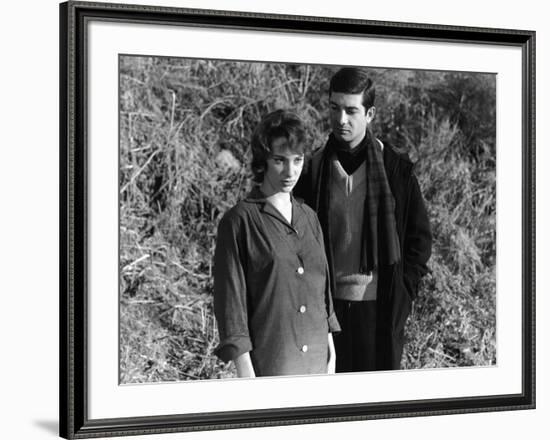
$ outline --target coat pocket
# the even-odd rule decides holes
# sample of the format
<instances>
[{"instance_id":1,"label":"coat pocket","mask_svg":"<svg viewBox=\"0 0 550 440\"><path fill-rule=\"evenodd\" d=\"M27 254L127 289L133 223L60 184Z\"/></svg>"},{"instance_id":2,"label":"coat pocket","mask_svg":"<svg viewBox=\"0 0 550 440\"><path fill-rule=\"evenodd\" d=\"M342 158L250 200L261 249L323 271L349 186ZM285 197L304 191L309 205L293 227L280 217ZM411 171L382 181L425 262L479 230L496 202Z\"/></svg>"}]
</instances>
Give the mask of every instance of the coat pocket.
<instances>
[{"instance_id":1,"label":"coat pocket","mask_svg":"<svg viewBox=\"0 0 550 440\"><path fill-rule=\"evenodd\" d=\"M394 285L394 291L392 309L392 328L394 334L401 333L405 326L408 317L412 308L412 299L405 284L404 277L398 276Z\"/></svg>"}]
</instances>

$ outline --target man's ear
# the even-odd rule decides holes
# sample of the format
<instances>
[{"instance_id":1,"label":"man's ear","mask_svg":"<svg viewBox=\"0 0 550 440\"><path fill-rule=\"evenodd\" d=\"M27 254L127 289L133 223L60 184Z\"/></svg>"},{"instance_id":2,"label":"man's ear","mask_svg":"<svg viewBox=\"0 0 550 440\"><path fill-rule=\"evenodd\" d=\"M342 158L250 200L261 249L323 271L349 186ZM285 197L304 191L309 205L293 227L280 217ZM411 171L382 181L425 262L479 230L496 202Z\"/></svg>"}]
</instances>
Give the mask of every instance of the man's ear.
<instances>
[{"instance_id":1,"label":"man's ear","mask_svg":"<svg viewBox=\"0 0 550 440\"><path fill-rule=\"evenodd\" d=\"M371 106L367 111L366 115L367 121L367 123L371 123L375 116L376 112L376 108L373 106Z\"/></svg>"}]
</instances>

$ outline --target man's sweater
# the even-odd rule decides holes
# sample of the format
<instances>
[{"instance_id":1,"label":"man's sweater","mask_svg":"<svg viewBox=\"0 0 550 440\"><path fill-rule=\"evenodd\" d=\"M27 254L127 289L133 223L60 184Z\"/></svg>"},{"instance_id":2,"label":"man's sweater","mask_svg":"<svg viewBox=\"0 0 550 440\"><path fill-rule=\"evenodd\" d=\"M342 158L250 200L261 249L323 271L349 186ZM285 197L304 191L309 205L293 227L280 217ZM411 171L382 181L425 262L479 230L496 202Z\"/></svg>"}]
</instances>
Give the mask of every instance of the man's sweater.
<instances>
[{"instance_id":1,"label":"man's sweater","mask_svg":"<svg viewBox=\"0 0 550 440\"><path fill-rule=\"evenodd\" d=\"M329 215L331 219L331 234L333 246L334 271L336 286L335 298L352 301L361 301L376 300L377 280L376 272L367 274L359 272L362 237L364 208L366 193L366 166L364 161L351 176L347 174L338 160L334 158L331 162L331 180Z\"/></svg>"}]
</instances>

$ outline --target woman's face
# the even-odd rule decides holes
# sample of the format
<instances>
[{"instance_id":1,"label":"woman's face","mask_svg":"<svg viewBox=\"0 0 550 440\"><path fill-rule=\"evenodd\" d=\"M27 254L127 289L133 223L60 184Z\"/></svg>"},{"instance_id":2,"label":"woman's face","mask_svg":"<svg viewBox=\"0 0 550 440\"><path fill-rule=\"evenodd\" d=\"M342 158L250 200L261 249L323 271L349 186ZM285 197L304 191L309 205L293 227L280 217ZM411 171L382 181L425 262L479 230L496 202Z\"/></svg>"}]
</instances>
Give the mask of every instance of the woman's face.
<instances>
[{"instance_id":1,"label":"woman's face","mask_svg":"<svg viewBox=\"0 0 550 440\"><path fill-rule=\"evenodd\" d=\"M266 168L263 181L261 187L262 191L268 196L278 193L290 193L296 184L301 174L304 163L304 154L293 151L288 148L288 144L285 137L275 138L272 144L272 153L266 162Z\"/></svg>"}]
</instances>

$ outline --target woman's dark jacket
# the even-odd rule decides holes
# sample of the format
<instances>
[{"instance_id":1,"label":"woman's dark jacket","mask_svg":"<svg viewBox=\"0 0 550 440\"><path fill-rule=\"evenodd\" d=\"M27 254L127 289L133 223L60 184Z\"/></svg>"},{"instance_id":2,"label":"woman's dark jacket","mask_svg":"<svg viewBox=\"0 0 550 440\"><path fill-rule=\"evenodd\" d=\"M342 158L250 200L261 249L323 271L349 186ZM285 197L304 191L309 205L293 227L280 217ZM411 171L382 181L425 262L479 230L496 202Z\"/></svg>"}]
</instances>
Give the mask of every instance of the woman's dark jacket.
<instances>
[{"instance_id":1,"label":"woman's dark jacket","mask_svg":"<svg viewBox=\"0 0 550 440\"><path fill-rule=\"evenodd\" d=\"M417 179L413 173L413 165L407 154L399 153L389 143L384 143L383 155L384 165L390 188L395 200L395 216L401 251L401 258L398 263L391 265L379 265L378 270L376 343L377 359L376 370L399 369L403 349L405 323L411 310L412 302L417 297L417 290L420 279L428 270L426 264L431 254L432 239L428 217ZM294 191L294 195L302 198L314 209L316 201L320 195L315 193L319 187L317 180L320 176L320 168L323 160L327 160L324 147L315 152ZM334 280L334 267L330 250L326 249L332 284L332 291L336 292ZM327 236L327 225L320 222L325 236Z\"/></svg>"}]
</instances>

